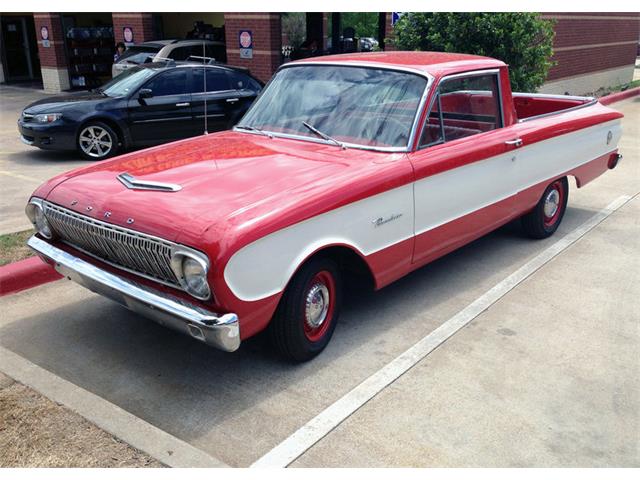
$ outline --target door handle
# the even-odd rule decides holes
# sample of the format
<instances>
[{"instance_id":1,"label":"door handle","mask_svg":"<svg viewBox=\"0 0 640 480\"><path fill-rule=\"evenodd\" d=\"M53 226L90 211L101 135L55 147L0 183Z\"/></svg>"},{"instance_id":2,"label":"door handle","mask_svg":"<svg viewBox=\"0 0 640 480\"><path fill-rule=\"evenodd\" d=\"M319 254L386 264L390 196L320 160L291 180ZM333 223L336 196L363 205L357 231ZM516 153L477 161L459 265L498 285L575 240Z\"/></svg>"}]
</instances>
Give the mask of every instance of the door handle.
<instances>
[{"instance_id":1,"label":"door handle","mask_svg":"<svg viewBox=\"0 0 640 480\"><path fill-rule=\"evenodd\" d=\"M225 100L227 101L225 102L230 103L234 103L239 101L239 98L230 98Z\"/></svg>"},{"instance_id":2,"label":"door handle","mask_svg":"<svg viewBox=\"0 0 640 480\"><path fill-rule=\"evenodd\" d=\"M188 102L184 102L180 103L176 103L175 106L178 107L186 107L190 106L190 103Z\"/></svg>"},{"instance_id":3,"label":"door handle","mask_svg":"<svg viewBox=\"0 0 640 480\"><path fill-rule=\"evenodd\" d=\"M522 146L523 142L521 138L517 138L517 139L505 141L504 143L507 145L518 147Z\"/></svg>"}]
</instances>

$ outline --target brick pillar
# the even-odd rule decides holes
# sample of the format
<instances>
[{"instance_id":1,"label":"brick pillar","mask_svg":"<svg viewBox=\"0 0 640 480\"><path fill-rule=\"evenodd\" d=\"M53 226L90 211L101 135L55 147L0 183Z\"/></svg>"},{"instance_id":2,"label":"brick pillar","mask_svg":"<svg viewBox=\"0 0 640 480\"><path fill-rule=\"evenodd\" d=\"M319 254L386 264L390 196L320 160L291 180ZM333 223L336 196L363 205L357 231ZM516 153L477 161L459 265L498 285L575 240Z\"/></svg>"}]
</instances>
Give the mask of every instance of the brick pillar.
<instances>
[{"instance_id":1,"label":"brick pillar","mask_svg":"<svg viewBox=\"0 0 640 480\"><path fill-rule=\"evenodd\" d=\"M60 15L56 13L34 13L34 18L43 83L45 92L50 93L57 93L70 88L70 81L68 69L68 62L65 47L65 39ZM48 31L48 41L43 41L41 33L44 26Z\"/></svg>"},{"instance_id":2,"label":"brick pillar","mask_svg":"<svg viewBox=\"0 0 640 480\"><path fill-rule=\"evenodd\" d=\"M133 33L133 43L140 43L146 41L154 40L153 17L152 13L112 13L112 17L114 33L114 39L116 43L121 42L125 42L123 30L126 27L131 28Z\"/></svg>"},{"instance_id":3,"label":"brick pillar","mask_svg":"<svg viewBox=\"0 0 640 480\"><path fill-rule=\"evenodd\" d=\"M395 40L394 29L392 25L392 13L388 12L386 15L385 35L384 48L385 51L393 51L398 49L395 44Z\"/></svg>"},{"instance_id":4,"label":"brick pillar","mask_svg":"<svg viewBox=\"0 0 640 480\"><path fill-rule=\"evenodd\" d=\"M225 13L225 31L227 54L227 62L231 65L235 65L249 68L253 75L266 82L280 65L282 60L282 38L281 17L279 13ZM253 39L253 58L240 58L239 33L242 29L251 31Z\"/></svg>"}]
</instances>

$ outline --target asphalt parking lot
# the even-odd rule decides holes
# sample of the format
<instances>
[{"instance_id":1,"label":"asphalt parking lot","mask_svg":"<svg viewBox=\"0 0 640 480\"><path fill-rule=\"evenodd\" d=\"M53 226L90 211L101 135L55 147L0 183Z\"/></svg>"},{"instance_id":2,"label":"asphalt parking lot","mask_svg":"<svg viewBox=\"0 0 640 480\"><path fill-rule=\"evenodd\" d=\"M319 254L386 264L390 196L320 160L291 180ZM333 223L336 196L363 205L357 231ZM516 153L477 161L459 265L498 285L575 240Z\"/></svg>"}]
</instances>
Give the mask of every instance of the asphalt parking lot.
<instances>
[{"instance_id":1,"label":"asphalt parking lot","mask_svg":"<svg viewBox=\"0 0 640 480\"><path fill-rule=\"evenodd\" d=\"M555 237L540 242L524 238L515 222L443 258L376 293L360 293L349 298L330 345L319 358L293 367L271 354L263 337L249 340L234 354L221 353L163 328L69 282L59 281L1 299L0 346L117 406L231 466L251 466L304 425L503 280L624 195L631 199L478 315L466 326L354 412L319 441L305 447L290 466L460 466L582 466L640 466L640 196L640 97L612 105L626 114L620 150L625 157L620 166L578 191L573 183L567 213ZM9 129L3 91L2 140L2 230L18 225L17 212L39 180L82 163L67 155L50 155L16 143L15 118Z\"/></svg>"}]
</instances>

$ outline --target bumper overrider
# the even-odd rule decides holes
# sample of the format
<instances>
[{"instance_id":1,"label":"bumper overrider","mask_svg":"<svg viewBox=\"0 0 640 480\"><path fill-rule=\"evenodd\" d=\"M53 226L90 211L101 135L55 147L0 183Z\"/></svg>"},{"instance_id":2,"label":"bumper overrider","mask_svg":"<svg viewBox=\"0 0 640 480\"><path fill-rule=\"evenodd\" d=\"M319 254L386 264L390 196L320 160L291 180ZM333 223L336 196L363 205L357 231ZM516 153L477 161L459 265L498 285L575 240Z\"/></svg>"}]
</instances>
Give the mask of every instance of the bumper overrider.
<instances>
[{"instance_id":1,"label":"bumper overrider","mask_svg":"<svg viewBox=\"0 0 640 480\"><path fill-rule=\"evenodd\" d=\"M240 343L239 321L236 314L230 313L219 315L187 302L113 274L66 252L33 235L27 243L41 258L52 265L60 274L98 294L105 296L142 315L162 325L191 336L209 345L228 352L238 350Z\"/></svg>"}]
</instances>

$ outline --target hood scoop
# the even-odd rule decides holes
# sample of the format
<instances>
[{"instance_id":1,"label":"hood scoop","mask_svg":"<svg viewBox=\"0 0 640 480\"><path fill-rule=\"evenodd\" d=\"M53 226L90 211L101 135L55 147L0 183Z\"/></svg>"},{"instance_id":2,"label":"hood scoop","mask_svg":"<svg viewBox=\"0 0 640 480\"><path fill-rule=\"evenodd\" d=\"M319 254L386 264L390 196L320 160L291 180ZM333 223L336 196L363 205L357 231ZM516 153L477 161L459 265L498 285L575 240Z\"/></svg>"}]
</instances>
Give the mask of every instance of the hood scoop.
<instances>
[{"instance_id":1,"label":"hood scoop","mask_svg":"<svg viewBox=\"0 0 640 480\"><path fill-rule=\"evenodd\" d=\"M117 178L120 182L128 188L134 190L147 190L167 192L176 192L182 189L181 185L176 184L142 180L137 179L132 175L126 172L118 175Z\"/></svg>"}]
</instances>

